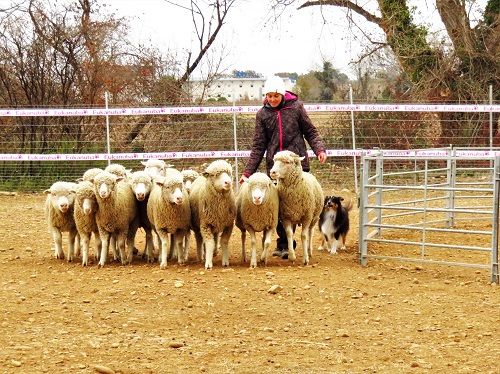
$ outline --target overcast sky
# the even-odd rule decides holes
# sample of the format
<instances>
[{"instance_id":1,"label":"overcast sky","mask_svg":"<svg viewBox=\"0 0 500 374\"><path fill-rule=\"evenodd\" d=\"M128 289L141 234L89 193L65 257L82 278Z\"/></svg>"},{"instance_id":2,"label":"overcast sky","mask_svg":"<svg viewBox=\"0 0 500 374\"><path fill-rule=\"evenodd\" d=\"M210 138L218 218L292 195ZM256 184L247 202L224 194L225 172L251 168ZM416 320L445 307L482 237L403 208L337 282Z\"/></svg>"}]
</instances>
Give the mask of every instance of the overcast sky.
<instances>
[{"instance_id":1,"label":"overcast sky","mask_svg":"<svg viewBox=\"0 0 500 374\"><path fill-rule=\"evenodd\" d=\"M349 61L357 55L360 49L358 43L349 34L343 11L339 9L335 10L338 15L338 23L323 24L319 9L306 9L298 11L291 9L277 22L268 22L272 16L268 0L240 0L230 11L225 25L217 39L219 46L223 43L227 56L224 61L224 67L229 71L236 70L253 70L266 76L281 71L303 73L320 68L324 59L331 61L337 69L349 73ZM151 39L152 43L162 49L182 50L191 48L195 40L190 11L171 4L190 5L188 0L105 0L116 14L129 17L134 37L143 41Z\"/></svg>"},{"instance_id":2,"label":"overcast sky","mask_svg":"<svg viewBox=\"0 0 500 374\"><path fill-rule=\"evenodd\" d=\"M348 62L356 59L362 49L359 40L361 33L355 28L350 28L346 20L345 10L335 7L312 7L300 10L291 9L276 22L269 22L272 17L269 0L238 0L229 13L227 21L217 38L218 46L224 45L227 56L224 60L224 68L229 72L233 70L253 70L266 76L279 72L295 72L301 74L321 69L323 59L332 62L335 68L351 76L352 72ZM182 7L189 6L189 0L103 0L117 15L129 17L132 28L132 34L136 40L145 41L149 40L160 49L182 51L196 48L190 11ZM409 5L418 5L418 11L415 18L427 22L432 21L434 30L444 29L436 12L433 0L411 0ZM376 1L366 0L364 6L373 12L376 7ZM376 32L378 28L373 26L372 30ZM202 4L209 0L201 0ZM362 25L366 26L367 20Z\"/></svg>"}]
</instances>

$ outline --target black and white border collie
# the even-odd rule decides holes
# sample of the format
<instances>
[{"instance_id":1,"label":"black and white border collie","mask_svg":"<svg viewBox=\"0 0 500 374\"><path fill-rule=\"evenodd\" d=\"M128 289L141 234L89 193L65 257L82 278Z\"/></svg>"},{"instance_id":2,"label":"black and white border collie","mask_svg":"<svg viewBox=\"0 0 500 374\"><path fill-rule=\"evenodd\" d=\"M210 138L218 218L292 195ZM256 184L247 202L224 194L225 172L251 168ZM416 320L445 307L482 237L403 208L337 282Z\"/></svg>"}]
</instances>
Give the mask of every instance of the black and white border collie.
<instances>
[{"instance_id":1,"label":"black and white border collie","mask_svg":"<svg viewBox=\"0 0 500 374\"><path fill-rule=\"evenodd\" d=\"M322 242L318 250L322 250L326 247L331 254L335 254L340 242L340 249L346 250L345 243L346 236L349 230L349 219L348 210L343 207L342 204L343 198L338 196L325 196L323 209L320 215L318 224L322 235Z\"/></svg>"}]
</instances>

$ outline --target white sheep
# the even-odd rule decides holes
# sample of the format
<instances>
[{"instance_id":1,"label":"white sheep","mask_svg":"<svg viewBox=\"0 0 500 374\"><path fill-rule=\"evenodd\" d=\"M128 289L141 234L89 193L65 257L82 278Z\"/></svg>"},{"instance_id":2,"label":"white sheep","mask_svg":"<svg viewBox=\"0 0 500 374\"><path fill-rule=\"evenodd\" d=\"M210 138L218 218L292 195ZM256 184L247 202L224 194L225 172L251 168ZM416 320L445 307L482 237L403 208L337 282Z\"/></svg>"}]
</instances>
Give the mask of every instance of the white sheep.
<instances>
[{"instance_id":1,"label":"white sheep","mask_svg":"<svg viewBox=\"0 0 500 374\"><path fill-rule=\"evenodd\" d=\"M140 170L132 173L130 178L129 183L136 198L138 219L139 219L139 227L142 227L145 231L146 241L145 250L144 252L148 262L153 262L154 258L153 251L152 227L147 215L147 205L149 198L149 196L153 186L153 180L149 174L145 171Z\"/></svg>"},{"instance_id":2,"label":"white sheep","mask_svg":"<svg viewBox=\"0 0 500 374\"><path fill-rule=\"evenodd\" d=\"M245 237L248 230L251 240L251 256L250 267L257 267L256 250L256 232L263 232L263 251L261 255L260 261L267 264L268 252L272 234L275 230L278 222L279 206L279 201L277 189L271 179L264 173L258 172L251 175L241 186L236 199L237 214L236 215L236 226L241 230L242 252L242 260L246 262Z\"/></svg>"},{"instance_id":3,"label":"white sheep","mask_svg":"<svg viewBox=\"0 0 500 374\"><path fill-rule=\"evenodd\" d=\"M183 177L183 181L184 187L188 193L190 193L193 181L200 175L197 171L190 169L185 169L180 172ZM190 240L190 231L188 230L182 242L183 252L187 254L189 250ZM168 260L175 259L177 255L174 250L173 245L171 245Z\"/></svg>"},{"instance_id":4,"label":"white sheep","mask_svg":"<svg viewBox=\"0 0 500 374\"><path fill-rule=\"evenodd\" d=\"M231 166L227 161L221 160L216 160L208 165L202 175L194 181L191 192L189 196L191 207L191 224L196 237L198 258L200 261L202 257L202 247L205 247L205 268L210 270L213 266L213 255L220 236L222 255L222 266L229 266L229 253L228 244L232 231L236 214L235 196L232 187L232 170Z\"/></svg>"},{"instance_id":5,"label":"white sheep","mask_svg":"<svg viewBox=\"0 0 500 374\"><path fill-rule=\"evenodd\" d=\"M312 253L312 231L318 221L323 205L323 192L321 186L315 177L311 174L307 172L303 172L301 164L302 157L290 151L279 151L273 158L274 164L270 171L270 176L277 181L277 185L280 202L280 218L286 231L288 244L288 256L291 261L295 261L296 257L293 245L293 225L301 224L301 235L303 250L303 262L306 266Z\"/></svg>"},{"instance_id":6,"label":"white sheep","mask_svg":"<svg viewBox=\"0 0 500 374\"><path fill-rule=\"evenodd\" d=\"M144 167L144 171L146 172L153 178L159 175L161 176L165 176L166 169L172 167L171 165L167 165L164 160L158 159L149 159L146 161L141 161L141 163Z\"/></svg>"},{"instance_id":7,"label":"white sheep","mask_svg":"<svg viewBox=\"0 0 500 374\"><path fill-rule=\"evenodd\" d=\"M65 257L62 247L62 232L69 232L68 240L69 246L67 260L72 261L75 255L75 250L79 252L79 238L73 215L76 183L59 181L52 184L50 188L44 191L47 196L45 204L45 213L50 232L52 236L55 246L55 257L59 259L64 259Z\"/></svg>"},{"instance_id":8,"label":"white sheep","mask_svg":"<svg viewBox=\"0 0 500 374\"><path fill-rule=\"evenodd\" d=\"M75 188L74 218L76 227L79 235L82 249L82 266L88 266L88 257L89 243L93 232L96 244L96 259L98 262L101 250L101 242L95 216L98 207L93 185L90 181L82 181Z\"/></svg>"},{"instance_id":9,"label":"white sheep","mask_svg":"<svg viewBox=\"0 0 500 374\"><path fill-rule=\"evenodd\" d=\"M200 175L197 171L190 169L185 169L181 171L183 178L183 182L185 187L188 192L189 193L190 193L192 185L192 184L196 178Z\"/></svg>"},{"instance_id":10,"label":"white sheep","mask_svg":"<svg viewBox=\"0 0 500 374\"><path fill-rule=\"evenodd\" d=\"M110 241L110 237L114 237L117 247L119 251L122 264L130 263L132 261L134 238L138 223L136 216L136 200L130 185L121 178L109 172L103 171L94 177L92 181L98 205L98 210L96 214L96 220L102 244L102 248L98 266L102 267L106 264L108 248ZM124 252L127 245L128 253Z\"/></svg>"},{"instance_id":11,"label":"white sheep","mask_svg":"<svg viewBox=\"0 0 500 374\"><path fill-rule=\"evenodd\" d=\"M125 180L129 178L131 174L131 170L130 169L126 169L123 165L115 163L110 163L104 170L119 177L121 177L125 179Z\"/></svg>"},{"instance_id":12,"label":"white sheep","mask_svg":"<svg viewBox=\"0 0 500 374\"><path fill-rule=\"evenodd\" d=\"M157 177L150 194L147 207L147 215L153 230L159 236L161 243L161 255L160 268L164 270L167 266L167 258L169 234L172 234L170 239L173 244L174 251L178 254L178 262L181 264L187 260L187 248L184 249L183 253L179 250L181 242L185 235L189 230L190 226L191 213L188 194L184 187L181 173L177 170L173 169L169 169L166 173L165 177Z\"/></svg>"},{"instance_id":13,"label":"white sheep","mask_svg":"<svg viewBox=\"0 0 500 374\"><path fill-rule=\"evenodd\" d=\"M82 180L83 181L91 181L95 176L96 175L102 171L104 170L100 168L91 168L87 170L86 170L83 175L81 179L78 181Z\"/></svg>"}]
</instances>

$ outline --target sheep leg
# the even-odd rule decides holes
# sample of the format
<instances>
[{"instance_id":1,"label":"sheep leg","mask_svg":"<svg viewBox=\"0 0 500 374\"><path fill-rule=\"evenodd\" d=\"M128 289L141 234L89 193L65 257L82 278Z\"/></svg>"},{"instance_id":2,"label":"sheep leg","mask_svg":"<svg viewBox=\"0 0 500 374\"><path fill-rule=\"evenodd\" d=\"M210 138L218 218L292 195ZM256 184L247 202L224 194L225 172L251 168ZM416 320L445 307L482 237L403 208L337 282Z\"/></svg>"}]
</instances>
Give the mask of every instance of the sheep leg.
<instances>
[{"instance_id":1,"label":"sheep leg","mask_svg":"<svg viewBox=\"0 0 500 374\"><path fill-rule=\"evenodd\" d=\"M255 231L251 228L248 229L249 233L251 242L250 248L251 248L250 254L251 253L250 267L252 268L256 268L257 266L257 261L256 256L257 258L256 249L256 235Z\"/></svg>"},{"instance_id":2,"label":"sheep leg","mask_svg":"<svg viewBox=\"0 0 500 374\"><path fill-rule=\"evenodd\" d=\"M150 263L154 262L154 258L153 249L154 251L153 235L152 230L150 230L146 229L145 232L146 236L146 240L145 251L147 262Z\"/></svg>"},{"instance_id":3,"label":"sheep leg","mask_svg":"<svg viewBox=\"0 0 500 374\"><path fill-rule=\"evenodd\" d=\"M178 264L184 264L184 260L185 256L182 249L182 245L184 237L184 231L179 229L176 233L171 235L171 239L173 242L174 251L175 253L176 251L177 255ZM171 242L171 246L172 248L172 244Z\"/></svg>"},{"instance_id":4,"label":"sheep leg","mask_svg":"<svg viewBox=\"0 0 500 374\"><path fill-rule=\"evenodd\" d=\"M263 231L263 250L261 256L260 261L267 265L269 251L269 247L270 247L273 230L269 229Z\"/></svg>"},{"instance_id":5,"label":"sheep leg","mask_svg":"<svg viewBox=\"0 0 500 374\"><path fill-rule=\"evenodd\" d=\"M160 239L161 244L160 263L160 269L166 269L167 267L167 263L168 257L167 259L169 240L169 233L164 229L159 229L157 232Z\"/></svg>"},{"instance_id":6,"label":"sheep leg","mask_svg":"<svg viewBox=\"0 0 500 374\"><path fill-rule=\"evenodd\" d=\"M116 243L116 239L114 234L110 234L109 242L109 246L112 248L113 252L113 257L114 261L118 261L120 260L120 256Z\"/></svg>"},{"instance_id":7,"label":"sheep leg","mask_svg":"<svg viewBox=\"0 0 500 374\"><path fill-rule=\"evenodd\" d=\"M316 225L316 223L312 223L309 228L309 234L308 239L309 237L308 244L308 251L309 257L312 257L313 243L312 245L313 240L313 236L314 228Z\"/></svg>"},{"instance_id":8,"label":"sheep leg","mask_svg":"<svg viewBox=\"0 0 500 374\"><path fill-rule=\"evenodd\" d=\"M233 226L230 226L225 228L220 236L221 249L222 253L222 266L229 266L229 240L232 232Z\"/></svg>"},{"instance_id":9,"label":"sheep leg","mask_svg":"<svg viewBox=\"0 0 500 374\"><path fill-rule=\"evenodd\" d=\"M90 238L90 234L81 232L83 233L80 235L82 247L82 266L87 266L88 264L88 255Z\"/></svg>"},{"instance_id":10,"label":"sheep leg","mask_svg":"<svg viewBox=\"0 0 500 374\"><path fill-rule=\"evenodd\" d=\"M283 221L283 226L285 230L287 238L288 248L288 259L293 262L296 260L296 256L295 251L293 247L293 229L292 225L290 221Z\"/></svg>"},{"instance_id":11,"label":"sheep leg","mask_svg":"<svg viewBox=\"0 0 500 374\"><path fill-rule=\"evenodd\" d=\"M80 236L78 232L76 232L76 235L74 241L74 255L78 257L79 255L80 257L80 251L81 247Z\"/></svg>"},{"instance_id":12,"label":"sheep leg","mask_svg":"<svg viewBox=\"0 0 500 374\"><path fill-rule=\"evenodd\" d=\"M303 224L302 227L301 233L301 237L303 249L303 264L308 266L309 262L309 247L308 249L309 242L310 226L306 224Z\"/></svg>"},{"instance_id":13,"label":"sheep leg","mask_svg":"<svg viewBox=\"0 0 500 374\"><path fill-rule=\"evenodd\" d=\"M100 267L104 267L105 264L107 259L108 253L108 247L113 244L114 246L114 240L112 240L113 235L108 232L104 230L99 229L99 233L101 240L102 244L101 253L98 265Z\"/></svg>"},{"instance_id":14,"label":"sheep leg","mask_svg":"<svg viewBox=\"0 0 500 374\"><path fill-rule=\"evenodd\" d=\"M75 254L75 242L77 235L77 231L75 230L71 230L69 231L68 242L69 249L68 254L68 262L72 262L74 258Z\"/></svg>"},{"instance_id":15,"label":"sheep leg","mask_svg":"<svg viewBox=\"0 0 500 374\"><path fill-rule=\"evenodd\" d=\"M61 231L57 228L56 227L52 227L52 235L55 247L55 251L54 254L57 259L63 259L65 258L64 253L62 247L62 235Z\"/></svg>"},{"instance_id":16,"label":"sheep leg","mask_svg":"<svg viewBox=\"0 0 500 374\"><path fill-rule=\"evenodd\" d=\"M245 246L246 242L246 230L242 229L244 230L241 230L241 247L242 245L241 261L242 263L246 263L246 250Z\"/></svg>"},{"instance_id":17,"label":"sheep leg","mask_svg":"<svg viewBox=\"0 0 500 374\"><path fill-rule=\"evenodd\" d=\"M174 245L175 240L174 239L174 233L170 234L170 246L168 256L168 260L173 260L178 259L179 255Z\"/></svg>"},{"instance_id":18,"label":"sheep leg","mask_svg":"<svg viewBox=\"0 0 500 374\"><path fill-rule=\"evenodd\" d=\"M102 242L98 232L95 232L94 235L94 239L96 248L95 253L96 261L99 262L101 250L102 250Z\"/></svg>"},{"instance_id":19,"label":"sheep leg","mask_svg":"<svg viewBox=\"0 0 500 374\"><path fill-rule=\"evenodd\" d=\"M133 248L133 244L131 249L130 250L130 257L127 255L126 250L127 235L123 232L119 232L117 235L116 244L120 254L121 260L122 265L126 265L126 264L131 262Z\"/></svg>"},{"instance_id":20,"label":"sheep leg","mask_svg":"<svg viewBox=\"0 0 500 374\"><path fill-rule=\"evenodd\" d=\"M182 247L183 245L184 262L187 262L189 258L190 240L190 230L188 229L185 233L183 238L183 242Z\"/></svg>"},{"instance_id":21,"label":"sheep leg","mask_svg":"<svg viewBox=\"0 0 500 374\"><path fill-rule=\"evenodd\" d=\"M213 269L213 259L216 242L214 236L218 236L218 232L214 235L209 227L201 227L200 229L201 235L203 239L203 244L205 248L205 269Z\"/></svg>"},{"instance_id":22,"label":"sheep leg","mask_svg":"<svg viewBox=\"0 0 500 374\"><path fill-rule=\"evenodd\" d=\"M203 243L203 239L200 232L199 231L195 231L194 233L195 235L197 251L197 258L199 262L203 261L203 249L202 251Z\"/></svg>"}]
</instances>

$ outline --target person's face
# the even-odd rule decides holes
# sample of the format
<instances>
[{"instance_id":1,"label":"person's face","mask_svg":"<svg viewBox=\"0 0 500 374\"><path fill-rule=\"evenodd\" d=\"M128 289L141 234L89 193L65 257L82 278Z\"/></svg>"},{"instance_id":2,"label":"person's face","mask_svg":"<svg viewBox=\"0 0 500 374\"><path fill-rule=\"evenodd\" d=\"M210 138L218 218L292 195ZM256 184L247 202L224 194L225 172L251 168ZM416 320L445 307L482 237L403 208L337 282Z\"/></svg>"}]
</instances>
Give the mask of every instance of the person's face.
<instances>
[{"instance_id":1,"label":"person's face","mask_svg":"<svg viewBox=\"0 0 500 374\"><path fill-rule=\"evenodd\" d=\"M268 102L273 108L279 106L282 100L282 95L278 93L274 92L271 92L266 94L266 98Z\"/></svg>"}]
</instances>

